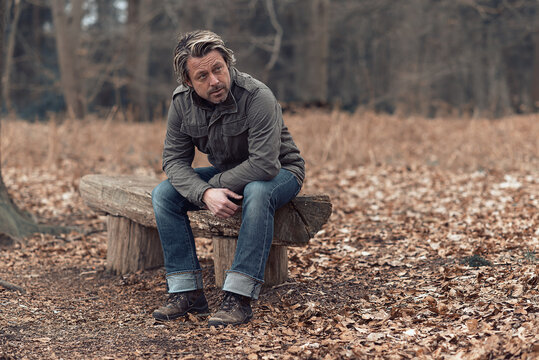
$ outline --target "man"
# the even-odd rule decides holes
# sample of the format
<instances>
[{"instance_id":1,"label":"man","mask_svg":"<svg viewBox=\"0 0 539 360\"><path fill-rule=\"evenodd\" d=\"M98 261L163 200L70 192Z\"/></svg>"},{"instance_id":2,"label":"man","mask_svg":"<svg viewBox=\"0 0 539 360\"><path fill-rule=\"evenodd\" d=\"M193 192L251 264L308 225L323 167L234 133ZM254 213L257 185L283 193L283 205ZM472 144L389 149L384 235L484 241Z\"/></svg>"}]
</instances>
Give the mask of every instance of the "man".
<instances>
[{"instance_id":1,"label":"man","mask_svg":"<svg viewBox=\"0 0 539 360\"><path fill-rule=\"evenodd\" d=\"M242 221L232 268L227 272L223 287L224 295L220 309L209 320L209 325L236 325L249 322L252 317L251 300L258 298L264 277L264 272L273 236L273 223L275 211L295 197L300 190L304 176L304 162L283 120L280 106L269 88L254 78L234 68L235 60L233 52L227 48L219 36L209 31L194 31L181 36L174 53L174 69L180 86L175 89L168 116L168 123L163 155L163 168L168 178L153 190L152 199L158 229L164 253L167 285L169 296L167 303L152 314L158 320L169 320L188 314L208 314L208 306L203 290L201 267L198 261L193 235L186 211L206 209L219 218L231 217L242 208ZM192 164L196 148L208 156L211 167L192 169Z\"/></svg>"}]
</instances>

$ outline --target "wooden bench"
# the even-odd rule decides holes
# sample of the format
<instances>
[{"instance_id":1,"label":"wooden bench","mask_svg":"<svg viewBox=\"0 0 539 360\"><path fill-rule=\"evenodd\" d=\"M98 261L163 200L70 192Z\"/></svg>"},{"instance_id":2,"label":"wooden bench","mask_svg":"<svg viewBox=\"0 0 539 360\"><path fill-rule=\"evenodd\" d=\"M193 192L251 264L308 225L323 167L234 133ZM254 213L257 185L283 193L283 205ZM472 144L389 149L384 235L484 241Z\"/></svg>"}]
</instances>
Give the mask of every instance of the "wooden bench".
<instances>
[{"instance_id":1,"label":"wooden bench","mask_svg":"<svg viewBox=\"0 0 539 360\"><path fill-rule=\"evenodd\" d=\"M163 254L156 226L151 199L151 191L161 181L152 177L125 176L86 175L80 180L80 193L86 204L95 211L107 214L108 247L107 252L107 268L115 273L120 274L163 266ZM274 237L265 273L265 283L270 286L280 284L286 281L288 276L288 263L287 246L306 246L311 238L319 231L329 218L332 208L328 195L305 195L297 197L276 212L275 219ZM225 272L232 264L238 234L241 223L241 213L225 220L213 216L208 210L188 212L195 237L211 238L213 242L213 251L216 285L222 287L224 280Z\"/></svg>"}]
</instances>

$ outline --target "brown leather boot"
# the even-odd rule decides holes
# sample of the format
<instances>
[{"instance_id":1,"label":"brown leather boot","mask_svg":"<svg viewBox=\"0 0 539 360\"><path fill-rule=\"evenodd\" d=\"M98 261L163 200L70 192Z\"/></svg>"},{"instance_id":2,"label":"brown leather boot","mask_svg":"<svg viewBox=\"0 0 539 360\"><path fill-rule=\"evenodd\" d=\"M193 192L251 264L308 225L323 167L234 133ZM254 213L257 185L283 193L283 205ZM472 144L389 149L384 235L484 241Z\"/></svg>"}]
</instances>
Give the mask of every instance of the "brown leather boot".
<instances>
[{"instance_id":1,"label":"brown leather boot","mask_svg":"<svg viewBox=\"0 0 539 360\"><path fill-rule=\"evenodd\" d=\"M209 319L208 326L217 326L238 325L248 323L253 316L253 313L250 304L251 298L229 292L225 292L225 295L219 311Z\"/></svg>"},{"instance_id":2,"label":"brown leather boot","mask_svg":"<svg viewBox=\"0 0 539 360\"><path fill-rule=\"evenodd\" d=\"M169 294L169 297L166 303L161 307L153 312L153 317L158 320L166 321L175 319L179 317L184 316L188 313L196 314L199 316L205 316L209 315L208 304L203 290L198 290L185 292L173 293Z\"/></svg>"}]
</instances>

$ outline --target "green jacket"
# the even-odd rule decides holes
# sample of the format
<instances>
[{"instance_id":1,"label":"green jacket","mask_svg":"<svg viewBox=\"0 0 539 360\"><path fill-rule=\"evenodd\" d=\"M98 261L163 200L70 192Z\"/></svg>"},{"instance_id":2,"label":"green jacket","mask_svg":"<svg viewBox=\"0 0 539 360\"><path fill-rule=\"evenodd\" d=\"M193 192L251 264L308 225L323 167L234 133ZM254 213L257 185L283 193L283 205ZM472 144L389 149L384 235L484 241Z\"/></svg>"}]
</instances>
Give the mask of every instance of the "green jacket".
<instances>
[{"instance_id":1,"label":"green jacket","mask_svg":"<svg viewBox=\"0 0 539 360\"><path fill-rule=\"evenodd\" d=\"M231 91L225 103L214 105L201 98L189 87L182 85L175 89L169 111L167 129L163 154L163 168L171 183L180 194L199 207L203 207L202 194L209 188L226 188L241 194L245 185L253 181L266 181L275 177L281 168L292 171L301 186L305 175L304 161L287 128L284 124L280 105L269 88L259 81L231 67ZM209 162L221 172L207 182L203 181L192 168L195 151L195 146L203 153L207 154Z\"/></svg>"}]
</instances>

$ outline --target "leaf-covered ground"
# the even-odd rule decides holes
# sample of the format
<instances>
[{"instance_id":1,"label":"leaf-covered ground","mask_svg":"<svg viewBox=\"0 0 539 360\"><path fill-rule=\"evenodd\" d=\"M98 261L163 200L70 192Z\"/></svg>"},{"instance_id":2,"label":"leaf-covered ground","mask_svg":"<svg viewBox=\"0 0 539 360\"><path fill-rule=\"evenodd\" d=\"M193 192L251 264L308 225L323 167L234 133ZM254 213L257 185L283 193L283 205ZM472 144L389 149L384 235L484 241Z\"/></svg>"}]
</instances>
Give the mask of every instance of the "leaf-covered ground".
<instances>
[{"instance_id":1,"label":"leaf-covered ground","mask_svg":"<svg viewBox=\"0 0 539 360\"><path fill-rule=\"evenodd\" d=\"M165 300L163 268L119 277L105 272L106 250L105 220L85 207L78 194L78 177L73 177L72 164L67 160L62 167L4 167L3 174L14 200L41 220L80 227L80 231L60 236L36 235L12 247L0 250L0 279L24 288L26 293L0 288L0 359L50 358L79 359L183 358L282 359L309 358L458 359L539 358L539 175L538 169L512 170L491 169L468 170L448 169L418 161L401 164L383 164L351 167L311 166L303 192L322 192L330 194L334 207L330 221L306 248L290 248L289 253L289 281L279 286L264 289L259 300L253 303L254 319L248 325L222 329L208 328L205 320L193 317L166 323L155 322L150 315ZM221 294L214 284L210 240L198 239L198 250L202 263L207 294L212 311L219 306ZM536 142L528 145L532 161L538 161Z\"/></svg>"}]
</instances>

